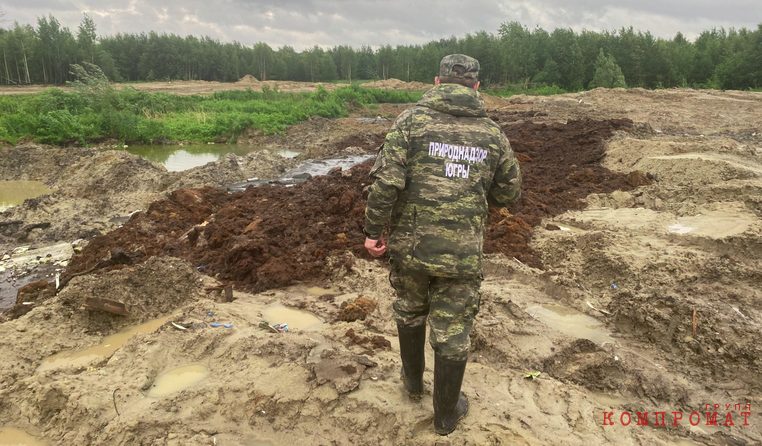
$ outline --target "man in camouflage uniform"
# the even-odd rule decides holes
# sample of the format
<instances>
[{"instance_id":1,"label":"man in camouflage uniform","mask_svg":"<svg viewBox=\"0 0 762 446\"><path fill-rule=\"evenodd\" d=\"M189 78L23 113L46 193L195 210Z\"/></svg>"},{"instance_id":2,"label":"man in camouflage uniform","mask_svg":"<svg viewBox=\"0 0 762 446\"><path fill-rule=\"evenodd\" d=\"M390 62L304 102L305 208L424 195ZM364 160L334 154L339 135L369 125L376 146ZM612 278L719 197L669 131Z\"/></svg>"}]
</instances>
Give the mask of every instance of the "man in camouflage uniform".
<instances>
[{"instance_id":1,"label":"man in camouflage uniform","mask_svg":"<svg viewBox=\"0 0 762 446\"><path fill-rule=\"evenodd\" d=\"M398 293L393 308L398 329L403 367L402 377L410 398L419 399L423 394L424 349L427 319L430 326L430 342L435 352L433 403L435 430L442 435L450 434L468 411L468 401L460 391L468 356L470 332L479 307L482 272L482 249L489 206L503 206L516 202L520 195L520 170L507 138L498 125L488 118L478 91L478 61L468 56L455 54L442 59L435 87L426 93L416 105L403 112L395 121L385 140L370 174L376 180L370 189L365 220L366 248L375 258L383 255L387 248L381 237L385 223L389 220L390 281Z\"/></svg>"}]
</instances>

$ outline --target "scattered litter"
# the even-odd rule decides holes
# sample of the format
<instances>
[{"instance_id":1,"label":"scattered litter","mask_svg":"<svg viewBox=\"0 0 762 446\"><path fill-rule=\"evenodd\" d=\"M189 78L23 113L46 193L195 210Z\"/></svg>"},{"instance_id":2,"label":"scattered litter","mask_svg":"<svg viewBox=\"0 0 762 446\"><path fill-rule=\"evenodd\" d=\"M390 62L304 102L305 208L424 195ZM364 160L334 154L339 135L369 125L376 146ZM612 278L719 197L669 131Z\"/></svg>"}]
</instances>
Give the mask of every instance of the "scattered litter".
<instances>
[{"instance_id":1,"label":"scattered litter","mask_svg":"<svg viewBox=\"0 0 762 446\"><path fill-rule=\"evenodd\" d=\"M541 372L540 371L536 371L536 372L525 374L524 378L526 379L530 379L531 378L532 380L536 379L540 376Z\"/></svg>"},{"instance_id":2,"label":"scattered litter","mask_svg":"<svg viewBox=\"0 0 762 446\"><path fill-rule=\"evenodd\" d=\"M613 284L612 283L611 287L614 291L615 290L618 288L617 285Z\"/></svg>"},{"instance_id":3,"label":"scattered litter","mask_svg":"<svg viewBox=\"0 0 762 446\"><path fill-rule=\"evenodd\" d=\"M288 332L289 330L289 328L287 324L283 323L279 324L276 324L271 326L280 332Z\"/></svg>"},{"instance_id":4,"label":"scattered litter","mask_svg":"<svg viewBox=\"0 0 762 446\"><path fill-rule=\"evenodd\" d=\"M588 301L585 303L591 308L596 311L609 315L611 314L609 311L601 309L599 309L594 306Z\"/></svg>"},{"instance_id":5,"label":"scattered litter","mask_svg":"<svg viewBox=\"0 0 762 446\"><path fill-rule=\"evenodd\" d=\"M187 330L187 327L177 324L173 322L170 323L176 328L183 330Z\"/></svg>"},{"instance_id":6,"label":"scattered litter","mask_svg":"<svg viewBox=\"0 0 762 446\"><path fill-rule=\"evenodd\" d=\"M742 313L737 307L732 307L731 305L731 308L745 319L747 319L747 316Z\"/></svg>"},{"instance_id":7,"label":"scattered litter","mask_svg":"<svg viewBox=\"0 0 762 446\"><path fill-rule=\"evenodd\" d=\"M267 322L265 321L263 321L259 323L259 327L263 328L269 331L271 331L275 333L281 333L280 331L272 326Z\"/></svg>"}]
</instances>

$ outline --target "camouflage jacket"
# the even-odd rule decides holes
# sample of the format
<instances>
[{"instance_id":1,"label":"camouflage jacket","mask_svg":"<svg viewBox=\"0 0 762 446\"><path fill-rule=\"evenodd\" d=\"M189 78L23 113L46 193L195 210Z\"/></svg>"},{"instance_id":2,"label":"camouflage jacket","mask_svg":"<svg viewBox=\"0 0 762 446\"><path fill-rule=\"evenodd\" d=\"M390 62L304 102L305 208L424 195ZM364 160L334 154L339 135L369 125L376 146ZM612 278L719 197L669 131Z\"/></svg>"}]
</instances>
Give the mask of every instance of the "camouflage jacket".
<instances>
[{"instance_id":1,"label":"camouflage jacket","mask_svg":"<svg viewBox=\"0 0 762 446\"><path fill-rule=\"evenodd\" d=\"M434 276L451 277L465 277L481 274L482 250L489 205L501 207L519 200L521 179L519 166L507 138L498 125L488 118L478 91L455 84L441 84L428 91L416 105L406 110L396 119L381 148L370 174L376 180L370 189L366 211L365 232L370 239L379 239L385 223L390 220L388 248L391 257Z\"/></svg>"}]
</instances>

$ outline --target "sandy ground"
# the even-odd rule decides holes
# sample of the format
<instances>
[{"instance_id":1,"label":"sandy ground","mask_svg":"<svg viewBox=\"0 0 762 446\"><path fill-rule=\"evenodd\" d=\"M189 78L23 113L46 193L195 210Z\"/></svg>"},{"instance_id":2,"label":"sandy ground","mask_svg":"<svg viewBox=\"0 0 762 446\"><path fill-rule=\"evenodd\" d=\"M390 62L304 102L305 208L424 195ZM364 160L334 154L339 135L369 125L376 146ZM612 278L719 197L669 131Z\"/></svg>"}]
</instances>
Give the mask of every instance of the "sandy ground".
<instances>
[{"instance_id":1,"label":"sandy ground","mask_svg":"<svg viewBox=\"0 0 762 446\"><path fill-rule=\"evenodd\" d=\"M254 89L259 90L266 86L284 92L307 92L316 91L319 86L331 91L347 85L335 83L320 83L288 81L260 81L250 75L246 75L236 82L193 81L149 82L126 84L113 83L118 88L130 87L139 91L168 93L180 95L211 94L218 91ZM417 82L408 83L395 79L370 82L367 86L375 88L411 91L426 90L434 86ZM48 85L20 85L14 86L0 85L0 95L33 94L51 87ZM72 87L60 86L61 89L66 90Z\"/></svg>"},{"instance_id":2,"label":"sandy ground","mask_svg":"<svg viewBox=\"0 0 762 446\"><path fill-rule=\"evenodd\" d=\"M761 442L760 408L762 340L760 303L762 212L762 93L677 90L597 90L580 94L546 97L489 98L492 114L517 141L517 152L527 167L555 144L565 144L564 126L588 126L593 142L602 120L631 119L633 124L608 131L599 159L569 153L569 184L584 181L585 174L645 172L652 181L639 187L586 194L586 207L549 215L534 225L528 245L538 256L537 268L503 254L489 255L464 388L471 401L471 413L460 428L445 439L433 434L431 405L432 357L430 351L425 378L427 393L421 402L408 402L400 385L396 334L390 315L393 296L384 264L348 253L327 257L323 278L253 294L236 285L233 302L225 303L207 288L227 281L186 260L161 255L76 276L55 297L39 298L27 314L0 324L0 426L23 429L49 444L244 445L258 444L373 445L377 444L450 445L526 444L531 445L749 445ZM154 166L110 152L81 152L78 158L35 155L37 149L15 148L30 157L16 163L0 162L2 176L39 178L60 191L37 203L29 201L2 219L59 215L61 231L34 230L40 241L66 241L79 235L65 228L94 225L96 211L64 210L65 195L90 197L103 187L97 178L117 168L139 175L142 181L126 182L108 203L124 203L125 212L167 193L179 181ZM316 157L348 149L347 138L360 137L360 150L370 151L384 130L345 121L303 123L302 142L313 146ZM40 367L51 354L96 346L107 336L161 316L159 328L135 335L112 353ZM149 396L160 374L183 365L203 366L208 374L194 386L160 397ZM84 309L85 300L93 295L118 300L130 306L128 318ZM277 303L318 316L323 323L302 325L305 313L268 313ZM258 326L263 320L294 325L289 333L273 333ZM706 426L705 404L719 404L719 426ZM532 197L542 197L555 186L529 183ZM650 412L649 426L635 426L636 412ZM1 242L7 252L19 242L10 232ZM529 130L545 136L534 144L521 134ZM666 426L654 426L655 412L666 412ZM631 426L620 425L621 412L633 413ZM700 426L692 426L687 419L693 411L701 414ZM679 426L672 426L672 411L686 414ZM604 426L604 412L614 412L614 426ZM208 184L185 175L183 186ZM721 426L731 411L734 426ZM537 379L525 379L526 373L542 371ZM308 286L331 288L322 295ZM741 412L750 407L747 427ZM288 144L289 135L271 144ZM210 321L233 325L212 327Z\"/></svg>"}]
</instances>

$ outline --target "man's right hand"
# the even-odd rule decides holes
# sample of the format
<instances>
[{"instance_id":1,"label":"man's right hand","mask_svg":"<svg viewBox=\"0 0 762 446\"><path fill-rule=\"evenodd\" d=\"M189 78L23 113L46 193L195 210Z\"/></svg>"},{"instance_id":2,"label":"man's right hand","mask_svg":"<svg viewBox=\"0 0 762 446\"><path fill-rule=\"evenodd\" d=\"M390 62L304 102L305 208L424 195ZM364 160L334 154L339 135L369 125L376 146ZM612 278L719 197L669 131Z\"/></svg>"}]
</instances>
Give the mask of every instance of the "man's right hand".
<instances>
[{"instance_id":1,"label":"man's right hand","mask_svg":"<svg viewBox=\"0 0 762 446\"><path fill-rule=\"evenodd\" d=\"M370 255L377 258L383 255L386 250L386 246L382 238L377 240L371 239L367 237L364 246L368 251Z\"/></svg>"}]
</instances>

